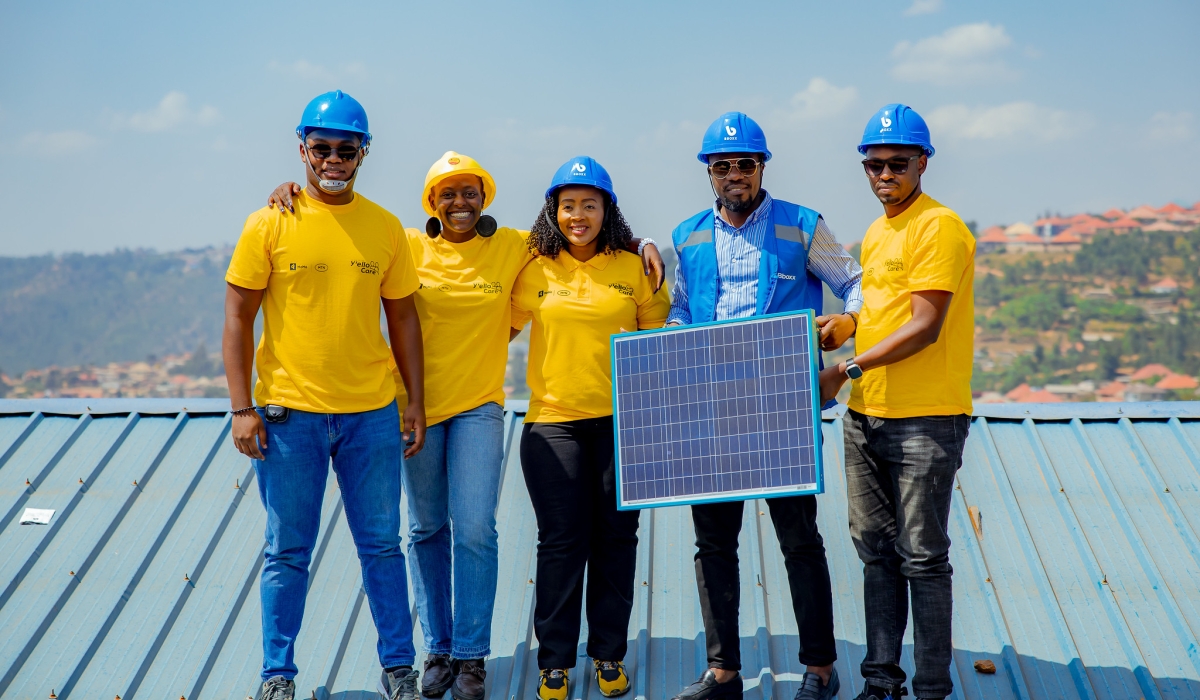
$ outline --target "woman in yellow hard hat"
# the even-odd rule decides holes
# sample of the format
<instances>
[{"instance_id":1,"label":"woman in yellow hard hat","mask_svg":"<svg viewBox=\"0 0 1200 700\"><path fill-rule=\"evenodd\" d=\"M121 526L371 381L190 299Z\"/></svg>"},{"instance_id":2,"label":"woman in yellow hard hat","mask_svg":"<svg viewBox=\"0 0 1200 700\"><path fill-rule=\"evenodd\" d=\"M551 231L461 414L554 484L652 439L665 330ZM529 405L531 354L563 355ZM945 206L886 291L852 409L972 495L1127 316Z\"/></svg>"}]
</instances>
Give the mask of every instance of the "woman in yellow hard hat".
<instances>
[{"instance_id":1,"label":"woman in yellow hard hat","mask_svg":"<svg viewBox=\"0 0 1200 700\"><path fill-rule=\"evenodd\" d=\"M410 526L409 554L415 566L413 581L426 649L422 695L438 698L449 689L455 700L482 700L484 685L484 659L488 654L498 569L496 515L503 458L503 388L511 323L511 293L516 277L533 258L528 242L529 232L499 226L483 211L494 201L496 189L492 175L472 158L449 150L429 168L422 194L422 207L430 217L424 230L406 229L421 285L415 298L424 340L427 429L424 450L404 461L404 485L408 495ZM655 289L662 284L662 261L651 242L634 239L627 247L642 252L647 271L655 271ZM268 204L287 208L297 185L285 182L271 196Z\"/></svg>"}]
</instances>

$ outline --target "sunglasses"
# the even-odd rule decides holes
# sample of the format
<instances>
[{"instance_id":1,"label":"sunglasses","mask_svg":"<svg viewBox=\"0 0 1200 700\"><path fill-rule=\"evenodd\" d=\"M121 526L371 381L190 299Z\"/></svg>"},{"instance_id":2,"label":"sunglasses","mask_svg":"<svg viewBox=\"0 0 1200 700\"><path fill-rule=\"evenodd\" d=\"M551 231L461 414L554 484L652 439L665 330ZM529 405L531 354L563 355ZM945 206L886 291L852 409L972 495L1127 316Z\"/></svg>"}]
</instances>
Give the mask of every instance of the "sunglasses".
<instances>
[{"instance_id":1,"label":"sunglasses","mask_svg":"<svg viewBox=\"0 0 1200 700\"><path fill-rule=\"evenodd\" d=\"M902 175L906 173L910 166L911 162L921 157L921 153L907 158L903 157L893 158L885 161L877 159L863 159L862 164L866 173L873 177L878 177L882 175L885 168L895 175Z\"/></svg>"},{"instance_id":2,"label":"sunglasses","mask_svg":"<svg viewBox=\"0 0 1200 700\"><path fill-rule=\"evenodd\" d=\"M310 154L321 160L326 160L336 151L332 147L326 144L316 144L312 145L305 145ZM354 160L359 154L359 147L353 146L339 146L336 150L338 158L344 161Z\"/></svg>"},{"instance_id":3,"label":"sunglasses","mask_svg":"<svg viewBox=\"0 0 1200 700\"><path fill-rule=\"evenodd\" d=\"M709 163L709 171L713 176L719 180L726 179L735 166L743 177L750 177L756 173L760 165L758 160L751 158L743 158L735 160L720 160Z\"/></svg>"}]
</instances>

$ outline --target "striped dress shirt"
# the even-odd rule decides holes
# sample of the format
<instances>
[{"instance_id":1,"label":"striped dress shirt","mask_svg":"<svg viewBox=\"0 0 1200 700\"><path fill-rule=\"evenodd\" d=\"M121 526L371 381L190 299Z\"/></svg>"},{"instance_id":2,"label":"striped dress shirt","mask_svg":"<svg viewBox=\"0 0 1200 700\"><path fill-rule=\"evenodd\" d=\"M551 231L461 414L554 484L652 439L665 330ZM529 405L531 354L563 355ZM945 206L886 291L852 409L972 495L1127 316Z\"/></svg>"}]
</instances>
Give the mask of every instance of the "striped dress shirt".
<instances>
[{"instance_id":1,"label":"striped dress shirt","mask_svg":"<svg viewBox=\"0 0 1200 700\"><path fill-rule=\"evenodd\" d=\"M757 288L762 247L771 219L772 198L764 189L764 200L741 227L733 227L720 216L719 203L714 205L714 239L719 277L715 321L752 316L757 308ZM846 311L860 311L863 301L861 283L862 271L859 265L836 240L822 218L818 218L807 260L807 269L828 286L834 294L845 302ZM672 291L672 307L666 323L691 323L686 280L678 270Z\"/></svg>"}]
</instances>

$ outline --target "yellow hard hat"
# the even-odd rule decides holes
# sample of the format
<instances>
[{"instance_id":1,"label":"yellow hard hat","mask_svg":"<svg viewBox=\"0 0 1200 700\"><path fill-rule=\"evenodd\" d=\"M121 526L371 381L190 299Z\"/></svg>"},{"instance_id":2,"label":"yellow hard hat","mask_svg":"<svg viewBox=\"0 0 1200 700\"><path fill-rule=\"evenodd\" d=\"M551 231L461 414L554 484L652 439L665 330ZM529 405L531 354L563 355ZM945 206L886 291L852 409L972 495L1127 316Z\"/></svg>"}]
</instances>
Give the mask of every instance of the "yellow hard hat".
<instances>
[{"instance_id":1,"label":"yellow hard hat","mask_svg":"<svg viewBox=\"0 0 1200 700\"><path fill-rule=\"evenodd\" d=\"M430 167L425 180L422 202L423 207L428 215L432 216L436 215L436 210L430 202L433 189L442 181L450 177L461 174L472 174L480 177L483 182L483 202L482 209L486 209L491 203L495 195L495 183L490 173L486 170L473 158L453 151L448 151Z\"/></svg>"}]
</instances>

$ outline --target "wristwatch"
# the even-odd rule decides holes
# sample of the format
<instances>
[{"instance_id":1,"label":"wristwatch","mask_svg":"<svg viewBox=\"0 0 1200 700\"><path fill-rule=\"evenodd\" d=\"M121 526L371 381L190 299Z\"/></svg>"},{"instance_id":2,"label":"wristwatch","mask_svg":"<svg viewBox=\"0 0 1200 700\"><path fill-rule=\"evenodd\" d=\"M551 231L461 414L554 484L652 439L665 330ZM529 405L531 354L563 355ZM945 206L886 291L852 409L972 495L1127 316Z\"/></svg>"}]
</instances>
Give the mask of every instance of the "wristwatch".
<instances>
[{"instance_id":1,"label":"wristwatch","mask_svg":"<svg viewBox=\"0 0 1200 700\"><path fill-rule=\"evenodd\" d=\"M852 359L846 362L845 370L848 377L853 380L857 380L863 376L863 371Z\"/></svg>"}]
</instances>

